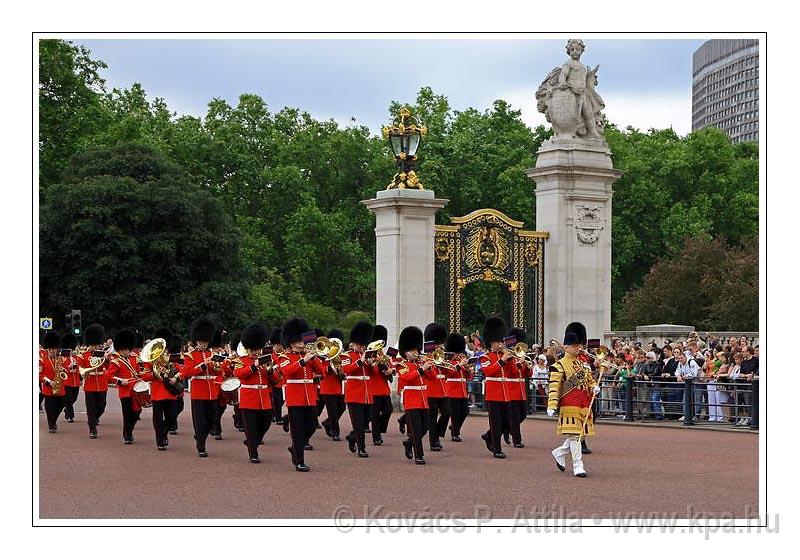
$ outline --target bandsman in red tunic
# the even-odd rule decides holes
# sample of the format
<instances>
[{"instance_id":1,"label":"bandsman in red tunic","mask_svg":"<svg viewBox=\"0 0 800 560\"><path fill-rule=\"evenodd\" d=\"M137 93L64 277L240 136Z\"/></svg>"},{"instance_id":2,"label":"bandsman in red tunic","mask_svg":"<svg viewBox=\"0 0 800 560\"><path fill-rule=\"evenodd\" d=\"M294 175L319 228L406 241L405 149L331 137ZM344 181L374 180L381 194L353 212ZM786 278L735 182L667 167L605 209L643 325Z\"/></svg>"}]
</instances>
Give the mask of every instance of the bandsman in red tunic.
<instances>
[{"instance_id":1,"label":"bandsman in red tunic","mask_svg":"<svg viewBox=\"0 0 800 560\"><path fill-rule=\"evenodd\" d=\"M219 389L222 378L221 372L215 371L212 365L212 353L209 348L209 344L213 339L216 326L210 319L203 317L195 320L190 326L190 338L195 347L190 353L186 355L181 373L182 379L190 379L191 408L195 439L198 456L207 458L206 442L217 420L219 405L218 406Z\"/></svg>"},{"instance_id":2,"label":"bandsman in red tunic","mask_svg":"<svg viewBox=\"0 0 800 560\"><path fill-rule=\"evenodd\" d=\"M349 343L350 348L342 358L342 370L345 375L345 400L353 429L346 437L350 451L363 458L369 457L365 447L365 427L368 411L368 406L373 402L369 390L369 374L375 363L375 356L366 356L366 347L372 339L373 326L365 321L360 321L351 328Z\"/></svg>"},{"instance_id":3,"label":"bandsman in red tunic","mask_svg":"<svg viewBox=\"0 0 800 560\"><path fill-rule=\"evenodd\" d=\"M446 374L445 369L434 365L425 371L425 380L427 387L426 395L429 403L429 444L432 451L441 451L443 447L439 439L445 435L451 412L449 400L446 393ZM447 337L447 329L439 323L431 323L426 326L424 333L425 346L433 342L433 347L430 352L442 347ZM425 347L425 352L429 354L429 349Z\"/></svg>"},{"instance_id":4,"label":"bandsman in red tunic","mask_svg":"<svg viewBox=\"0 0 800 560\"><path fill-rule=\"evenodd\" d=\"M178 335L172 335L170 329L162 328L155 332L160 335L155 339L161 338L167 345L166 355L156 364L152 362L144 363L142 367L141 379L150 382L150 390L152 406L152 421L158 451L165 451L169 444L168 435L173 427L177 426L178 404L178 395L183 393L182 381L180 374L180 351L182 347L182 338Z\"/></svg>"},{"instance_id":5,"label":"bandsman in red tunic","mask_svg":"<svg viewBox=\"0 0 800 560\"><path fill-rule=\"evenodd\" d=\"M115 354L109 355L109 364L106 369L106 373L109 383L117 387L123 416L123 442L128 445L134 443L133 430L141 415L141 407L133 395L133 385L141 380L139 363L131 352L136 343L136 333L127 329L122 329L116 333L113 339Z\"/></svg>"},{"instance_id":6,"label":"bandsman in red tunic","mask_svg":"<svg viewBox=\"0 0 800 560\"><path fill-rule=\"evenodd\" d=\"M387 432L390 418L393 410L392 404L390 383L393 375L393 371L389 358L385 354L388 344L387 338L388 334L387 329L382 325L376 325L373 330L372 342L383 341L384 345L383 353L369 371L369 389L373 401L371 407L371 424L373 444L378 446L383 444L382 434Z\"/></svg>"},{"instance_id":7,"label":"bandsman in red tunic","mask_svg":"<svg viewBox=\"0 0 800 560\"><path fill-rule=\"evenodd\" d=\"M566 466L565 457L571 455L574 476L586 478L587 474L584 468L580 441L583 437L595 434L591 408L592 397L600 392L600 388L593 378L590 366L579 357L582 347L586 342L586 329L581 323L575 322L567 326L563 343L565 355L550 367L550 373L547 414L553 417L558 410L557 434L567 436L563 444L552 451L558 469L563 472Z\"/></svg>"},{"instance_id":8,"label":"bandsman in red tunic","mask_svg":"<svg viewBox=\"0 0 800 560\"><path fill-rule=\"evenodd\" d=\"M489 430L481 436L489 450L495 458L501 459L506 457L501 448L501 435L509 417L509 394L507 384L509 373L512 369L517 370L513 355L510 349L506 347L503 340L506 332L506 325L502 318L496 317L489 317L484 324L483 338L489 352L480 357L481 370L484 374L484 396L488 409Z\"/></svg>"},{"instance_id":9,"label":"bandsman in red tunic","mask_svg":"<svg viewBox=\"0 0 800 560\"><path fill-rule=\"evenodd\" d=\"M78 341L77 337L71 333L65 333L62 337L61 344L63 354L69 349L70 354L67 358L65 367L68 377L64 384L65 392L64 401L65 405L64 412L64 417L67 422L74 423L74 404L77 400L79 395L81 380L78 363L75 358Z\"/></svg>"},{"instance_id":10,"label":"bandsman in red tunic","mask_svg":"<svg viewBox=\"0 0 800 560\"><path fill-rule=\"evenodd\" d=\"M233 375L230 364L226 359L224 345L224 340L225 331L221 328L217 328L209 345L209 349L212 354L212 358L209 364L209 370L212 375L217 375L220 383L226 378ZM227 408L227 402L221 390L218 393L218 408L216 417L213 425L210 431L210 435L216 440L222 440L222 418Z\"/></svg>"},{"instance_id":11,"label":"bandsman in red tunic","mask_svg":"<svg viewBox=\"0 0 800 560\"><path fill-rule=\"evenodd\" d=\"M452 367L445 370L447 375L446 384L446 392L450 403L451 413L450 431L452 441L461 442L461 429L469 412L469 403L467 383L473 376L473 368L468 362L466 354L466 344L464 336L457 333L450 333L444 345L444 349Z\"/></svg>"},{"instance_id":12,"label":"bandsman in red tunic","mask_svg":"<svg viewBox=\"0 0 800 560\"><path fill-rule=\"evenodd\" d=\"M289 351L279 355L278 370L285 383L285 395L288 412L289 429L293 444L288 448L297 471L306 472L311 469L305 462L304 451L314 449L309 442L316 428L317 393L314 384L314 376L323 374L325 367L313 352L307 351L302 335L310 331L307 322L301 318L292 318L285 322L282 328L282 344Z\"/></svg>"},{"instance_id":13,"label":"bandsman in red tunic","mask_svg":"<svg viewBox=\"0 0 800 560\"><path fill-rule=\"evenodd\" d=\"M280 380L277 369L272 361L272 354L262 355L262 351L268 340L268 332L261 324L249 325L241 334L241 343L247 352L245 356L240 356L233 360L234 374L242 383L239 389L239 405L245 436L244 442L247 447L250 463L260 463L258 449L272 422L272 389Z\"/></svg>"},{"instance_id":14,"label":"bandsman in red tunic","mask_svg":"<svg viewBox=\"0 0 800 560\"><path fill-rule=\"evenodd\" d=\"M527 416L527 379L530 375L530 369L524 359L515 356L513 360L514 367L508 368L508 376L507 385L509 397L509 414L507 430L504 434L507 442L509 433L515 448L524 448L521 433L521 424ZM527 343L527 333L522 329L515 327L510 329L507 336L513 338L518 343Z\"/></svg>"},{"instance_id":15,"label":"bandsman in red tunic","mask_svg":"<svg viewBox=\"0 0 800 560\"><path fill-rule=\"evenodd\" d=\"M327 411L327 418L321 422L327 436L332 438L333 441L340 441L340 426L339 422L346 408L344 399L343 384L344 375L341 371L341 363L337 366L329 362L328 367L325 371L320 381L320 395ZM343 341L344 337L343 333L337 329L333 329L328 334L329 339L335 338ZM340 354L339 360L340 362L342 357Z\"/></svg>"},{"instance_id":16,"label":"bandsman in red tunic","mask_svg":"<svg viewBox=\"0 0 800 560\"><path fill-rule=\"evenodd\" d=\"M60 356L61 337L55 332L49 331L44 335L43 346L44 352L40 352L38 376L44 398L44 406L48 423L49 433L57 432L57 420L64 407L65 383L68 376L65 366L66 358Z\"/></svg>"},{"instance_id":17,"label":"bandsman in red tunic","mask_svg":"<svg viewBox=\"0 0 800 560\"><path fill-rule=\"evenodd\" d=\"M76 358L78 364L84 371L83 384L88 425L91 439L98 438L97 426L106 408L107 400L108 381L105 372L108 362L107 356L101 357L100 353L105 339L105 333L103 327L97 323L86 328L84 335L84 342L87 348L81 355Z\"/></svg>"},{"instance_id":18,"label":"bandsman in red tunic","mask_svg":"<svg viewBox=\"0 0 800 560\"><path fill-rule=\"evenodd\" d=\"M402 360L397 364L398 390L406 418L406 427L409 437L403 442L405 455L409 459L413 458L416 464L425 464L424 451L422 440L428 428L429 412L429 405L427 400L425 382L423 378L424 371L433 367L430 361L426 361L420 366L417 362L420 351L423 346L423 333L419 328L411 326L403 329L399 337L398 348Z\"/></svg>"}]
</instances>

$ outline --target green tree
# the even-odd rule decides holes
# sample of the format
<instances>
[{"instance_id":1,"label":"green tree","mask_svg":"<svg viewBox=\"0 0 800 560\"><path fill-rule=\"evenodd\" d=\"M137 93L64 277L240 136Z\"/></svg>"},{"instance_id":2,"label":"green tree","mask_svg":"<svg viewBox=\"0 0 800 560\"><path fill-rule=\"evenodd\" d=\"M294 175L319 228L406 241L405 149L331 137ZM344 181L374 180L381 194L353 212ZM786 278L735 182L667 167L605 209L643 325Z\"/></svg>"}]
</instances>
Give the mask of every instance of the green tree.
<instances>
[{"instance_id":1,"label":"green tree","mask_svg":"<svg viewBox=\"0 0 800 560\"><path fill-rule=\"evenodd\" d=\"M225 325L241 325L249 315L249 285L244 282L239 252L239 233L219 202L192 183L170 162L153 150L144 146L123 144L112 148L91 149L76 157L67 172L69 182L55 185L46 192L40 211L40 306L58 317L69 308L81 308L86 322L99 321L111 330L128 325L135 325L149 331L166 323L183 332L194 317L210 311Z\"/></svg>"}]
</instances>

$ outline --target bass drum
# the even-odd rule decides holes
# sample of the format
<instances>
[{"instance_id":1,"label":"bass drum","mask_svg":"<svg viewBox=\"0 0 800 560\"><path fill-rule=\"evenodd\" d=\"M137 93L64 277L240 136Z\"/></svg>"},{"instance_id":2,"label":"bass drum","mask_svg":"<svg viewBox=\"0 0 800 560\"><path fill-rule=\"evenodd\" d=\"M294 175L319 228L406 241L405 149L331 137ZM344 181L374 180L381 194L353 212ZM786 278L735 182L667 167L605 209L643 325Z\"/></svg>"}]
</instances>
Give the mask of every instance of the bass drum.
<instances>
[{"instance_id":1,"label":"bass drum","mask_svg":"<svg viewBox=\"0 0 800 560\"><path fill-rule=\"evenodd\" d=\"M238 378L232 377L224 380L221 384L220 388L221 394L227 404L233 405L237 405L239 401L239 389L241 385L241 381Z\"/></svg>"},{"instance_id":2,"label":"bass drum","mask_svg":"<svg viewBox=\"0 0 800 560\"><path fill-rule=\"evenodd\" d=\"M140 380L133 386L132 391L133 397L141 408L149 408L152 404L150 389L150 383L146 381Z\"/></svg>"}]
</instances>

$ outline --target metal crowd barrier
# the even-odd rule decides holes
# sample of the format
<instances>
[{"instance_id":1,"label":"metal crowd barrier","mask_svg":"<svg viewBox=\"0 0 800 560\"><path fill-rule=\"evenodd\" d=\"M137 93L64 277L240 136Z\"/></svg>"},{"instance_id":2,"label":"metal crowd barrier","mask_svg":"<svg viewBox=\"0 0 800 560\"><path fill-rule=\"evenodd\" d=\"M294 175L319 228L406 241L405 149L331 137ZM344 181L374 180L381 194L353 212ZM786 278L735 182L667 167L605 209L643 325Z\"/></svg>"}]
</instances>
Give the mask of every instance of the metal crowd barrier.
<instances>
[{"instance_id":1,"label":"metal crowd barrier","mask_svg":"<svg viewBox=\"0 0 800 560\"><path fill-rule=\"evenodd\" d=\"M679 421L686 425L729 425L757 430L759 425L758 394L758 380L714 383L703 380L688 379L683 382L652 380L648 381L631 379L626 381L603 379L601 383L601 391L595 399L594 412L596 418L618 418L628 422L670 420ZM528 414L545 413L547 408L547 379L528 378ZM471 410L485 410L480 380L468 383Z\"/></svg>"}]
</instances>

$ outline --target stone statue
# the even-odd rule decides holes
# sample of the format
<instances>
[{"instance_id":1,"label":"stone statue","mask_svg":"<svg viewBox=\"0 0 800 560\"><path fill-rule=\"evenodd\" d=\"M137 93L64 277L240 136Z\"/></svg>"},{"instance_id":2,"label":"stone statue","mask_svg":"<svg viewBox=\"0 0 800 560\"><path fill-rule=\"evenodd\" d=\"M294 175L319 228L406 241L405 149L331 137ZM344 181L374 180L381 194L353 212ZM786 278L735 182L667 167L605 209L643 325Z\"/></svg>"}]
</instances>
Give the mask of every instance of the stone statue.
<instances>
[{"instance_id":1,"label":"stone statue","mask_svg":"<svg viewBox=\"0 0 800 560\"><path fill-rule=\"evenodd\" d=\"M599 66L591 69L580 62L580 58L586 47L581 39L570 39L565 48L571 59L561 66L555 68L549 73L536 92L537 106L538 111L544 113L547 119L552 125L556 141L581 139L589 141L605 143L603 136L604 116L601 111L605 106L601 97L594 89L597 84L597 73Z\"/></svg>"}]
</instances>

